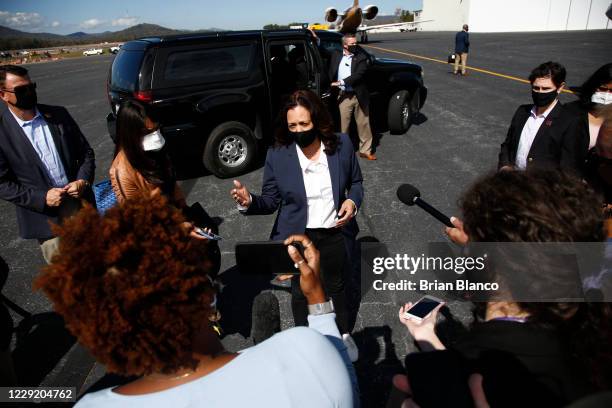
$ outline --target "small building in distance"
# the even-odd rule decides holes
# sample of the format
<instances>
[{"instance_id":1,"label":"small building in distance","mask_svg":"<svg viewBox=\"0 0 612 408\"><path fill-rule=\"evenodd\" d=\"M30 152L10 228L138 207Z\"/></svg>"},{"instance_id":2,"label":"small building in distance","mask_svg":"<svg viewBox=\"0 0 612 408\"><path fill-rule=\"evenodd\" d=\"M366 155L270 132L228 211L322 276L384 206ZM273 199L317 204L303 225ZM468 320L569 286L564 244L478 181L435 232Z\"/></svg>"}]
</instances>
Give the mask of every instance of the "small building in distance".
<instances>
[{"instance_id":1,"label":"small building in distance","mask_svg":"<svg viewBox=\"0 0 612 408\"><path fill-rule=\"evenodd\" d=\"M423 0L422 12L415 16L415 21L423 21L430 20L419 25L419 30L430 31L460 31L463 24L469 24L471 32L513 32L612 29L612 22L605 14L610 4L610 0L462 0Z\"/></svg>"}]
</instances>

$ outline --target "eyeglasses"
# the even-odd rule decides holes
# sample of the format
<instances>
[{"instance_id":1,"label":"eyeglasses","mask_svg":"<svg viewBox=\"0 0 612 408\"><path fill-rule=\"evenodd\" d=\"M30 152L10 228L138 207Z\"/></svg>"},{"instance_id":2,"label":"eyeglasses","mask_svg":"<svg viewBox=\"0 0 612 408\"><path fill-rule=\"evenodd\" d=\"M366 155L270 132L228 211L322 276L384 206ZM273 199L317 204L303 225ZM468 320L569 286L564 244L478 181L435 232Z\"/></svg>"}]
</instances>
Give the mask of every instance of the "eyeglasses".
<instances>
[{"instance_id":1,"label":"eyeglasses","mask_svg":"<svg viewBox=\"0 0 612 408\"><path fill-rule=\"evenodd\" d=\"M3 87L2 91L17 94L22 94L34 91L36 88L36 84L37 83L33 82L31 83L14 87L13 90L5 89Z\"/></svg>"}]
</instances>

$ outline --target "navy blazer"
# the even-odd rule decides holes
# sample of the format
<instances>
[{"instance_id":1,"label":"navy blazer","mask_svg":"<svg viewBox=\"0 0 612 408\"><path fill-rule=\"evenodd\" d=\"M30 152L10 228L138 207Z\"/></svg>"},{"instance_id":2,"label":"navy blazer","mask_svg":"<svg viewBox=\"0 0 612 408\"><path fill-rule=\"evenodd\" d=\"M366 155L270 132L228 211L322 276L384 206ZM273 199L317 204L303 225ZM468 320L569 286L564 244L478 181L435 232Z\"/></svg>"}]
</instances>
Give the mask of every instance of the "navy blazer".
<instances>
[{"instance_id":1,"label":"navy blazer","mask_svg":"<svg viewBox=\"0 0 612 408\"><path fill-rule=\"evenodd\" d=\"M307 220L307 200L302 171L296 149L296 143L287 146L273 147L268 150L265 164L262 191L261 195L252 194L252 202L244 214L249 215L260 215L271 214L278 210L277 217L269 239L276 240L284 239L293 234L303 234L306 228ZM337 150L332 154L326 154L331 178L335 208L337 212L342 203L348 198L355 202L358 209L361 205L363 198L362 173L351 142L347 134L340 134ZM355 236L359 230L354 217L344 228L345 235Z\"/></svg>"},{"instance_id":2,"label":"navy blazer","mask_svg":"<svg viewBox=\"0 0 612 408\"><path fill-rule=\"evenodd\" d=\"M57 208L46 207L46 193L53 186L44 165L29 140L12 115L5 103L0 103L0 198L13 203L17 206L17 220L21 237L28 239L47 239L53 236L48 221L57 222ZM92 183L94 179L95 160L93 151L76 123L65 108L56 106L38 105L38 109L47 123L69 181L82 179ZM93 195L89 187L82 197L93 202Z\"/></svg>"},{"instance_id":3,"label":"navy blazer","mask_svg":"<svg viewBox=\"0 0 612 408\"><path fill-rule=\"evenodd\" d=\"M456 34L455 43L455 52L458 53L468 53L469 51L469 36L468 32L464 31L461 31Z\"/></svg>"}]
</instances>

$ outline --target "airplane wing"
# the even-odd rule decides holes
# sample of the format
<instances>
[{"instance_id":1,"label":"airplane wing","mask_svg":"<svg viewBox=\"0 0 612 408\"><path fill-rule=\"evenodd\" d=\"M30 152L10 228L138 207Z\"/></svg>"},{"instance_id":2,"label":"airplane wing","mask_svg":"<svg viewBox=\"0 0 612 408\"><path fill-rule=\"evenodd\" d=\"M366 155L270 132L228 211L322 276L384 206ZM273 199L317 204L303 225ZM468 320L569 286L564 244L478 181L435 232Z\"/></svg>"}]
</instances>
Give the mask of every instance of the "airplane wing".
<instances>
[{"instance_id":1,"label":"airplane wing","mask_svg":"<svg viewBox=\"0 0 612 408\"><path fill-rule=\"evenodd\" d=\"M371 26L367 26L363 25L359 27L357 31L360 32L364 32L376 29L391 27L410 26L414 27L415 26L422 23L426 22L435 21L433 20L422 20L424 21L410 22L406 22L394 23L378 25Z\"/></svg>"}]
</instances>

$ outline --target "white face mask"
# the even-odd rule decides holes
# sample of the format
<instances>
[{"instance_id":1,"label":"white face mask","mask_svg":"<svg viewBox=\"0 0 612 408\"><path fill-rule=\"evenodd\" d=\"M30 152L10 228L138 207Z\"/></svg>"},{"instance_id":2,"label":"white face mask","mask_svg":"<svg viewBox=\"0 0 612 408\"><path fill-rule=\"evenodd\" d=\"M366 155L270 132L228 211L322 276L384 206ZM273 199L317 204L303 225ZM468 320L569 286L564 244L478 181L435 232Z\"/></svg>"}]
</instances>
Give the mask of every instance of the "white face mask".
<instances>
[{"instance_id":1,"label":"white face mask","mask_svg":"<svg viewBox=\"0 0 612 408\"><path fill-rule=\"evenodd\" d=\"M160 131L156 129L156 131L148 134L143 137L142 145L145 152L154 151L158 151L162 149L165 144L165 140Z\"/></svg>"},{"instance_id":2,"label":"white face mask","mask_svg":"<svg viewBox=\"0 0 612 408\"><path fill-rule=\"evenodd\" d=\"M607 105L612 103L612 92L596 92L592 95L591 100L591 102L598 104Z\"/></svg>"}]
</instances>

